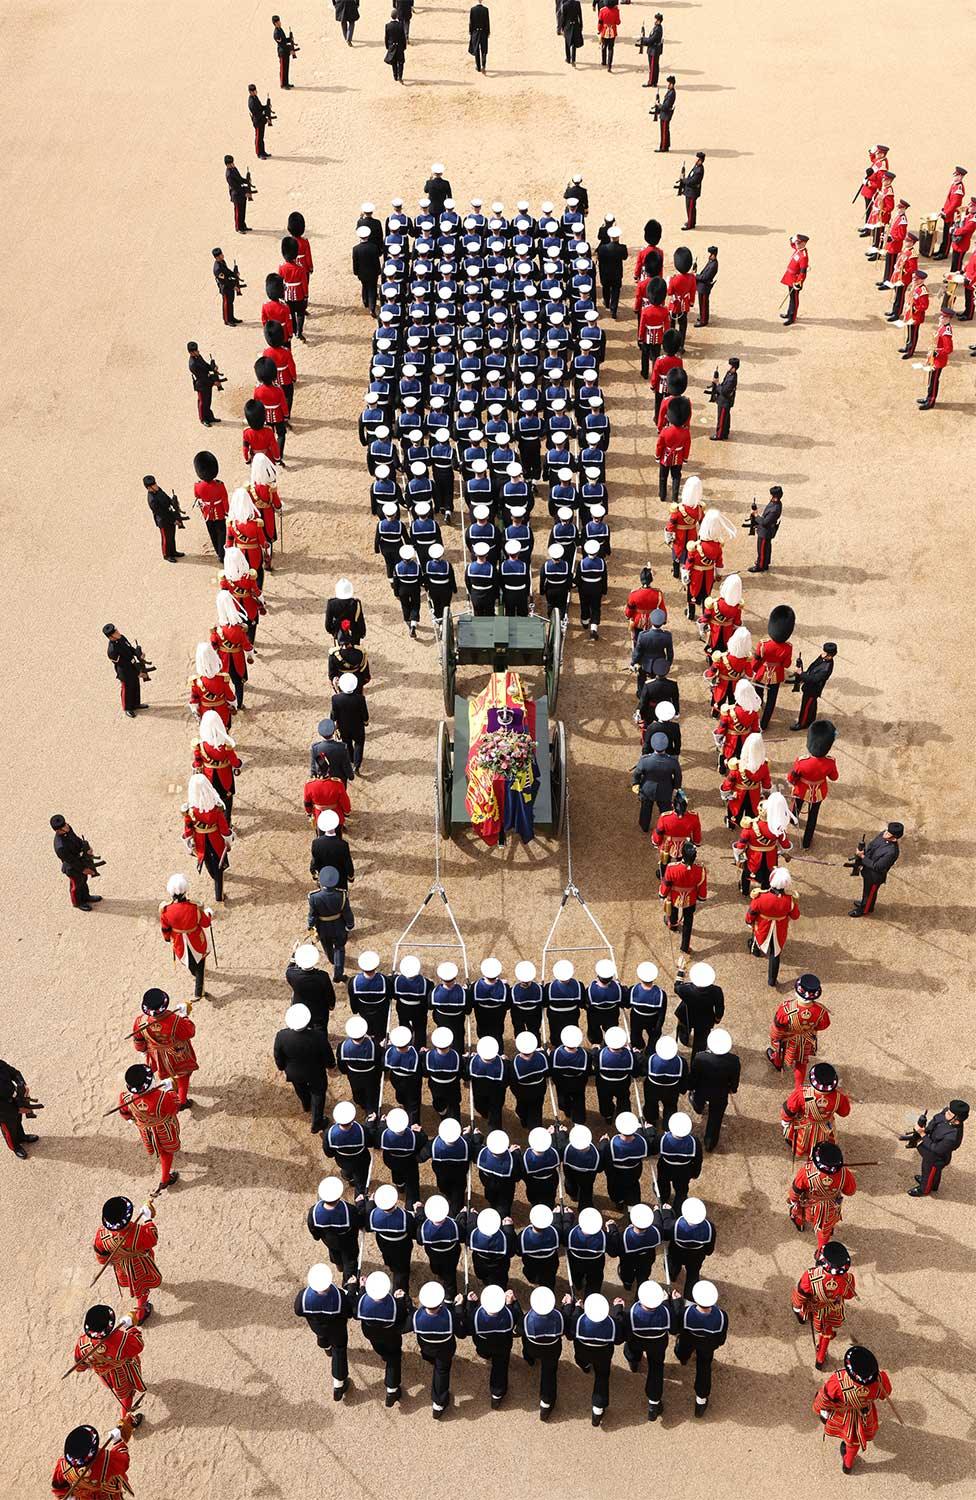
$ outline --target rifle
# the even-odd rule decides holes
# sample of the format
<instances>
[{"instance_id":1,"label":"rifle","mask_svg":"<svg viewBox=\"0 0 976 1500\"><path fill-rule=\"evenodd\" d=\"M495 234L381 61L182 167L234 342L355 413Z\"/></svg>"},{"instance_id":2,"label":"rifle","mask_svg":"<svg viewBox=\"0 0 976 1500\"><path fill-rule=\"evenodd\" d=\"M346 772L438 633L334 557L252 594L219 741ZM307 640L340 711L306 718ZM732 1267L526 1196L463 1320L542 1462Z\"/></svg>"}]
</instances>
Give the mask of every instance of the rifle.
<instances>
[{"instance_id":1,"label":"rifle","mask_svg":"<svg viewBox=\"0 0 976 1500\"><path fill-rule=\"evenodd\" d=\"M856 848L855 855L849 860L844 862L843 868L850 869L852 878L856 878L860 877L863 864L863 857L865 849L865 840L866 836L863 832Z\"/></svg>"},{"instance_id":2,"label":"rifle","mask_svg":"<svg viewBox=\"0 0 976 1500\"><path fill-rule=\"evenodd\" d=\"M865 170L864 177L861 184L856 191L851 201L852 205L857 201L858 197L862 196L862 190L872 174L870 168Z\"/></svg>"},{"instance_id":3,"label":"rifle","mask_svg":"<svg viewBox=\"0 0 976 1500\"><path fill-rule=\"evenodd\" d=\"M231 273L232 282L235 292L241 292L246 288L247 284L242 281L240 275L237 262L235 261Z\"/></svg>"},{"instance_id":4,"label":"rifle","mask_svg":"<svg viewBox=\"0 0 976 1500\"><path fill-rule=\"evenodd\" d=\"M712 379L709 386L703 389L703 393L708 395L710 402L717 402L718 396L718 389L720 374L718 366L714 370Z\"/></svg>"},{"instance_id":5,"label":"rifle","mask_svg":"<svg viewBox=\"0 0 976 1500\"><path fill-rule=\"evenodd\" d=\"M796 671L790 679L792 686L792 692L796 693L801 691L802 685L802 677L804 669L803 665L802 654L798 653L796 664Z\"/></svg>"},{"instance_id":6,"label":"rifle","mask_svg":"<svg viewBox=\"0 0 976 1500\"><path fill-rule=\"evenodd\" d=\"M209 361L208 369L213 378L217 390L222 391L227 378L225 374L219 370L217 363L212 354Z\"/></svg>"},{"instance_id":7,"label":"rifle","mask_svg":"<svg viewBox=\"0 0 976 1500\"><path fill-rule=\"evenodd\" d=\"M182 509L179 503L177 494L173 492L171 499L176 509L177 515L177 519L176 524L179 529L185 529L185 523L191 518Z\"/></svg>"},{"instance_id":8,"label":"rifle","mask_svg":"<svg viewBox=\"0 0 976 1500\"><path fill-rule=\"evenodd\" d=\"M244 180L246 193L248 201L251 201L258 191L254 186L252 181L250 168L248 169Z\"/></svg>"},{"instance_id":9,"label":"rifle","mask_svg":"<svg viewBox=\"0 0 976 1500\"><path fill-rule=\"evenodd\" d=\"M648 40L645 27L642 23L639 40L634 44L641 56L648 46Z\"/></svg>"},{"instance_id":10,"label":"rifle","mask_svg":"<svg viewBox=\"0 0 976 1500\"><path fill-rule=\"evenodd\" d=\"M906 1149L913 1150L921 1140L928 1123L928 1117L927 1110L924 1110L917 1122L915 1128L906 1134L899 1134L897 1138L905 1143Z\"/></svg>"},{"instance_id":11,"label":"rifle","mask_svg":"<svg viewBox=\"0 0 976 1500\"><path fill-rule=\"evenodd\" d=\"M682 163L678 179L673 186L675 191L678 196L683 196L685 187L686 177L686 173L685 162Z\"/></svg>"},{"instance_id":12,"label":"rifle","mask_svg":"<svg viewBox=\"0 0 976 1500\"><path fill-rule=\"evenodd\" d=\"M649 111L656 122L659 119L661 107L660 91L656 91L655 103Z\"/></svg>"},{"instance_id":13,"label":"rifle","mask_svg":"<svg viewBox=\"0 0 976 1500\"><path fill-rule=\"evenodd\" d=\"M742 524L742 528L747 530L749 536L754 536L756 533L758 517L758 508L756 499L754 498L751 504L749 516ZM716 370L716 378L718 371Z\"/></svg>"},{"instance_id":14,"label":"rifle","mask_svg":"<svg viewBox=\"0 0 976 1500\"><path fill-rule=\"evenodd\" d=\"M148 681L150 675L158 669L146 656L138 641L134 643L134 652L139 668L141 677L143 681ZM96 861L96 863L104 864L104 861Z\"/></svg>"},{"instance_id":15,"label":"rifle","mask_svg":"<svg viewBox=\"0 0 976 1500\"><path fill-rule=\"evenodd\" d=\"M290 30L287 39L291 55L296 56L301 49L299 45L294 42L293 31Z\"/></svg>"},{"instance_id":16,"label":"rifle","mask_svg":"<svg viewBox=\"0 0 976 1500\"><path fill-rule=\"evenodd\" d=\"M277 118L276 114L273 110L269 93L264 107L265 123L270 127Z\"/></svg>"}]
</instances>

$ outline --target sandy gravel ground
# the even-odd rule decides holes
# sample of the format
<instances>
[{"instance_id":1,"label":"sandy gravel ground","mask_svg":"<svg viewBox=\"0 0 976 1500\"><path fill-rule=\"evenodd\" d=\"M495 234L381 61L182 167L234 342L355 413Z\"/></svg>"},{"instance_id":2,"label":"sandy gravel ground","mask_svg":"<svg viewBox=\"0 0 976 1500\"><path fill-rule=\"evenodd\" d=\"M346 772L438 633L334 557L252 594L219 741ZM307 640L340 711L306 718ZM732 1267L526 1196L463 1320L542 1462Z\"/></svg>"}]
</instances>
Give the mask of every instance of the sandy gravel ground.
<instances>
[{"instance_id":1,"label":"sandy gravel ground","mask_svg":"<svg viewBox=\"0 0 976 1500\"><path fill-rule=\"evenodd\" d=\"M307 741L325 701L322 601L342 572L361 582L375 679L366 778L354 789L359 943L388 955L432 879L432 749L440 697L429 628L408 642L374 557L356 429L368 331L348 265L358 202L417 196L431 159L444 158L458 196L555 198L574 169L584 171L595 215L614 210L633 248L650 212L666 222L666 243L722 247L712 327L689 342L693 394L733 351L743 360L732 444L706 443L707 403L698 396L693 469L734 520L775 480L786 487L786 514L772 574L745 589L750 624L789 599L805 657L832 636L841 650L828 697L841 772L808 865L794 864L804 914L783 969L819 972L835 1017L828 1048L857 1104L844 1140L855 1157L878 1157L846 1219L862 1294L849 1325L891 1371L905 1428L888 1418L858 1482L868 1494L966 1493L972 1469L973 1156L964 1148L937 1201L905 1201L911 1166L892 1139L907 1110L974 1093L970 1022L971 856L967 486L974 390L963 327L937 412L915 415L921 377L898 359L849 206L869 142L885 138L913 216L940 203L954 162L976 165L971 126L972 10L953 0L929 21L904 0L885 7L667 4L667 64L680 84L671 158L657 158L633 36L654 5L626 8L615 77L604 76L591 38L574 75L564 67L548 4L494 0L490 74L475 81L461 4L418 7L405 89L382 66L383 5L367 0L354 50L343 48L329 8L302 0L285 13L303 47L263 164L249 150L244 86L275 81L267 6L72 6L53 0L7 11L3 246L11 343L5 502L3 1050L48 1104L29 1165L2 1154L0 1332L7 1417L0 1438L5 1494L44 1494L63 1431L84 1418L109 1428L113 1403L95 1385L59 1381L85 1308L98 1206L109 1193L151 1186L146 1157L120 1121L100 1122L130 1058L123 1038L146 985L181 987L157 934L155 908L170 870L184 867L178 813L194 730L182 706L193 646L210 622L215 565L198 518L184 534L186 561L163 567L139 479L149 469L189 501L195 448L213 445L229 482L240 474L236 417L258 345L260 286L289 208L307 213L318 267L287 476L288 547L271 579L249 706L236 735L247 762L212 1001L196 1011L201 1060L178 1189L160 1204L162 1290L144 1361L151 1393L130 1476L137 1495L413 1497L462 1475L486 1494L582 1492L581 1461L607 1496L666 1477L672 1494L811 1493L836 1483L838 1460L809 1410L817 1379L787 1296L811 1251L785 1218L787 1168L774 1119L784 1090L762 1059L771 1001L759 965L749 960L717 793L695 635L677 614L688 782L702 811L714 893L695 939L725 985L745 1082L699 1185L719 1224L714 1272L732 1323L707 1422L691 1425L690 1374L670 1364L664 1424L646 1427L640 1385L620 1366L604 1431L590 1431L584 1379L566 1359L558 1419L542 1431L526 1371L517 1369L507 1412L488 1415L485 1372L467 1351L456 1366L457 1412L440 1428L429 1422L423 1367L408 1353L403 1408L383 1411L377 1362L354 1335L353 1392L341 1410L326 1402L326 1365L290 1310L312 1252L303 1224L324 1160L269 1056L286 995L281 971L302 925L307 837L299 799ZM645 392L635 380L631 322L610 329L614 562L608 626L596 647L571 630L561 714L570 729L574 871L627 972L647 954L673 973L628 783L634 741L620 604L647 556L666 574ZM447 851L444 875L472 956L537 957L565 879L565 849L544 843L494 857L462 840ZM872 922L850 923L846 855L892 815L907 823L904 855ZM62 809L107 858L98 913L74 915L51 853L47 817ZM160 665L138 722L123 719L99 631L113 617ZM185 339L214 351L231 380L217 406L225 425L202 438L185 372ZM248 283L241 330L223 329L208 265L217 242L237 253ZM784 333L777 316L789 232L812 235L802 324ZM225 149L255 166L254 235L234 238L221 173ZM709 153L699 231L686 238L670 184L698 147ZM769 738L780 776L796 751L785 703ZM728 563L752 561L743 533Z\"/></svg>"}]
</instances>

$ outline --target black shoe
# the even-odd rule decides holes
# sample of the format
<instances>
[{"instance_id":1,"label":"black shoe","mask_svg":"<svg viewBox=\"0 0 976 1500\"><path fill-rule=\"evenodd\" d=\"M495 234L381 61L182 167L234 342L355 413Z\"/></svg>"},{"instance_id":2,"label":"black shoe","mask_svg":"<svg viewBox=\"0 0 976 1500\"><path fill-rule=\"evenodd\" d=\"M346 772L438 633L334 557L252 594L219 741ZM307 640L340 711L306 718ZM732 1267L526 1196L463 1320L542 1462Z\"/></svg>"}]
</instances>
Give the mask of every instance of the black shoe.
<instances>
[{"instance_id":1,"label":"black shoe","mask_svg":"<svg viewBox=\"0 0 976 1500\"><path fill-rule=\"evenodd\" d=\"M498 1394L490 1392L490 1405L492 1410L499 1409L504 1399L504 1393Z\"/></svg>"},{"instance_id":2,"label":"black shoe","mask_svg":"<svg viewBox=\"0 0 976 1500\"><path fill-rule=\"evenodd\" d=\"M849 917L856 918L862 917L864 913L862 908L856 906L851 908L848 913Z\"/></svg>"},{"instance_id":3,"label":"black shoe","mask_svg":"<svg viewBox=\"0 0 976 1500\"><path fill-rule=\"evenodd\" d=\"M349 1389L350 1383L347 1379L342 1385L333 1387L333 1401L340 1402Z\"/></svg>"},{"instance_id":4,"label":"black shoe","mask_svg":"<svg viewBox=\"0 0 976 1500\"><path fill-rule=\"evenodd\" d=\"M134 719L136 716L134 710L124 710L126 716Z\"/></svg>"},{"instance_id":5,"label":"black shoe","mask_svg":"<svg viewBox=\"0 0 976 1500\"><path fill-rule=\"evenodd\" d=\"M24 1150L22 1146L19 1145L14 1148L14 1155L21 1159L28 1159L28 1153Z\"/></svg>"},{"instance_id":6,"label":"black shoe","mask_svg":"<svg viewBox=\"0 0 976 1500\"><path fill-rule=\"evenodd\" d=\"M39 1140L39 1136L35 1134L24 1134L21 1139L21 1144L31 1144L35 1143ZM916 1181L922 1181L919 1177Z\"/></svg>"},{"instance_id":7,"label":"black shoe","mask_svg":"<svg viewBox=\"0 0 976 1500\"><path fill-rule=\"evenodd\" d=\"M797 722L788 726L790 732L801 731L804 726L798 722Z\"/></svg>"},{"instance_id":8,"label":"black shoe","mask_svg":"<svg viewBox=\"0 0 976 1500\"><path fill-rule=\"evenodd\" d=\"M174 551L173 557L178 559L184 557L185 555L184 553L179 551Z\"/></svg>"},{"instance_id":9,"label":"black shoe","mask_svg":"<svg viewBox=\"0 0 976 1500\"><path fill-rule=\"evenodd\" d=\"M594 1427L600 1427L602 1423L604 1413L595 1409L591 1409L591 1425Z\"/></svg>"},{"instance_id":10,"label":"black shoe","mask_svg":"<svg viewBox=\"0 0 976 1500\"><path fill-rule=\"evenodd\" d=\"M192 1108L195 1102L189 1098L180 1104L178 1112L181 1112Z\"/></svg>"},{"instance_id":11,"label":"black shoe","mask_svg":"<svg viewBox=\"0 0 976 1500\"><path fill-rule=\"evenodd\" d=\"M660 1403L648 1402L647 1419L650 1423L656 1421L662 1414L662 1407Z\"/></svg>"},{"instance_id":12,"label":"black shoe","mask_svg":"<svg viewBox=\"0 0 976 1500\"><path fill-rule=\"evenodd\" d=\"M86 912L92 912L92 906L86 903L80 903L75 908L75 910Z\"/></svg>"},{"instance_id":13,"label":"black shoe","mask_svg":"<svg viewBox=\"0 0 976 1500\"><path fill-rule=\"evenodd\" d=\"M170 1176L169 1181L165 1184L161 1182L156 1192L160 1192L165 1190L174 1183L178 1181L180 1175L178 1171L173 1171Z\"/></svg>"},{"instance_id":14,"label":"black shoe","mask_svg":"<svg viewBox=\"0 0 976 1500\"><path fill-rule=\"evenodd\" d=\"M544 1406L540 1405L539 1410L539 1417L540 1421L546 1422L550 1419L552 1411L551 1407Z\"/></svg>"},{"instance_id":15,"label":"black shoe","mask_svg":"<svg viewBox=\"0 0 976 1500\"><path fill-rule=\"evenodd\" d=\"M826 1360L815 1360L815 1367L818 1371L822 1371L825 1367Z\"/></svg>"},{"instance_id":16,"label":"black shoe","mask_svg":"<svg viewBox=\"0 0 976 1500\"><path fill-rule=\"evenodd\" d=\"M708 1400L700 1401L696 1398L694 1415L696 1419L704 1416L708 1406Z\"/></svg>"},{"instance_id":17,"label":"black shoe","mask_svg":"<svg viewBox=\"0 0 976 1500\"><path fill-rule=\"evenodd\" d=\"M138 1412L131 1414L132 1429L138 1429L143 1423L145 1419L145 1414L142 1412Z\"/></svg>"},{"instance_id":18,"label":"black shoe","mask_svg":"<svg viewBox=\"0 0 976 1500\"><path fill-rule=\"evenodd\" d=\"M396 1405L401 1400L401 1391L398 1387L395 1391L391 1391L387 1390L385 1396L385 1407L388 1409Z\"/></svg>"},{"instance_id":19,"label":"black shoe","mask_svg":"<svg viewBox=\"0 0 976 1500\"><path fill-rule=\"evenodd\" d=\"M89 903L93 905L101 902L104 899L99 895L89 895Z\"/></svg>"},{"instance_id":20,"label":"black shoe","mask_svg":"<svg viewBox=\"0 0 976 1500\"><path fill-rule=\"evenodd\" d=\"M164 557L164 561L171 563L175 562L177 559L175 555ZM210 425L209 423L205 425Z\"/></svg>"},{"instance_id":21,"label":"black shoe","mask_svg":"<svg viewBox=\"0 0 976 1500\"><path fill-rule=\"evenodd\" d=\"M926 1196L921 1187L919 1186L909 1191L907 1196L918 1197Z\"/></svg>"}]
</instances>

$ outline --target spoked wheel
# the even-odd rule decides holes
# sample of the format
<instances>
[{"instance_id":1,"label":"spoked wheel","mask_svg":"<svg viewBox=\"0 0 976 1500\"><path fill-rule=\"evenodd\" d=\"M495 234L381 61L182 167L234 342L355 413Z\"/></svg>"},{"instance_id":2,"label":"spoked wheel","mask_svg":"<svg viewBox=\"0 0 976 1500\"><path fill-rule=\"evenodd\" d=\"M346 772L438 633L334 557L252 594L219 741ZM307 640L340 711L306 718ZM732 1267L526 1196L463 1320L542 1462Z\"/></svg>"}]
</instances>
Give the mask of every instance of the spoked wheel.
<instances>
[{"instance_id":1,"label":"spoked wheel","mask_svg":"<svg viewBox=\"0 0 976 1500\"><path fill-rule=\"evenodd\" d=\"M441 836L446 839L451 836L451 810L453 787L453 742L449 739L447 722L441 721L438 726L436 752L437 795L439 799Z\"/></svg>"},{"instance_id":2,"label":"spoked wheel","mask_svg":"<svg viewBox=\"0 0 976 1500\"><path fill-rule=\"evenodd\" d=\"M455 629L451 610L449 606L444 610L439 646L441 665L444 708L446 714L453 717L456 678L457 652Z\"/></svg>"},{"instance_id":3,"label":"spoked wheel","mask_svg":"<svg viewBox=\"0 0 976 1500\"><path fill-rule=\"evenodd\" d=\"M552 827L555 837L561 837L565 826L568 792L568 773L566 739L564 724L560 721L553 726L550 736L550 763L552 818Z\"/></svg>"},{"instance_id":4,"label":"spoked wheel","mask_svg":"<svg viewBox=\"0 0 976 1500\"><path fill-rule=\"evenodd\" d=\"M554 714L557 706L563 649L562 615L558 609L553 609L548 618L546 629L545 656L544 658L547 696L550 715Z\"/></svg>"}]
</instances>

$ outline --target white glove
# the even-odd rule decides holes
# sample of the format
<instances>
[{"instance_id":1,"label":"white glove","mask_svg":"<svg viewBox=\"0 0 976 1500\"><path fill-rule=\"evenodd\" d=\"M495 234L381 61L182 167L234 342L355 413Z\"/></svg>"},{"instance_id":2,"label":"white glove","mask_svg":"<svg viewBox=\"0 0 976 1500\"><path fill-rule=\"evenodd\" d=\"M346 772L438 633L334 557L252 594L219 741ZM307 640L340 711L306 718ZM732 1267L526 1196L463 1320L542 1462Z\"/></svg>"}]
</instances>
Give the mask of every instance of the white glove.
<instances>
[{"instance_id":1,"label":"white glove","mask_svg":"<svg viewBox=\"0 0 976 1500\"><path fill-rule=\"evenodd\" d=\"M204 914L212 918L213 913L212 909L208 908L204 908Z\"/></svg>"},{"instance_id":2,"label":"white glove","mask_svg":"<svg viewBox=\"0 0 976 1500\"><path fill-rule=\"evenodd\" d=\"M160 1086L161 1090L167 1092L172 1091L175 1087L174 1080L171 1078L167 1078L161 1082Z\"/></svg>"},{"instance_id":3,"label":"white glove","mask_svg":"<svg viewBox=\"0 0 976 1500\"><path fill-rule=\"evenodd\" d=\"M122 1436L121 1431L118 1427L114 1427L107 1435L107 1439L106 1440L109 1444L121 1441Z\"/></svg>"},{"instance_id":4,"label":"white glove","mask_svg":"<svg viewBox=\"0 0 976 1500\"><path fill-rule=\"evenodd\" d=\"M151 1204L145 1203L140 1207L138 1218L144 1221L151 1220L153 1211Z\"/></svg>"},{"instance_id":5,"label":"white glove","mask_svg":"<svg viewBox=\"0 0 976 1500\"><path fill-rule=\"evenodd\" d=\"M188 1009L186 1003L178 1005L175 1009L175 1013L181 1016L186 1017L188 1014Z\"/></svg>"},{"instance_id":6,"label":"white glove","mask_svg":"<svg viewBox=\"0 0 976 1500\"><path fill-rule=\"evenodd\" d=\"M119 1319L116 1326L122 1329L130 1329L133 1325L133 1319L128 1314Z\"/></svg>"}]
</instances>

